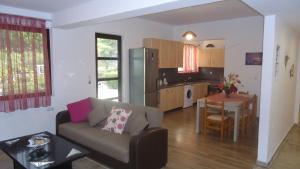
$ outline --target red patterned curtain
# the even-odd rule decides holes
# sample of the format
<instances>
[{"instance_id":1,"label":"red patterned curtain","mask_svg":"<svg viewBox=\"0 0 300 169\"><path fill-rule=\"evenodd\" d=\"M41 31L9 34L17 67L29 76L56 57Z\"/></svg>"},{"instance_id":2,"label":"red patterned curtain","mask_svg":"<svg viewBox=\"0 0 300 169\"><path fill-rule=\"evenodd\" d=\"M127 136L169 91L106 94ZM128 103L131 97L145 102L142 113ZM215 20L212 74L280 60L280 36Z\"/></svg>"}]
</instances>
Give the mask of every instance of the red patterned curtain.
<instances>
[{"instance_id":1,"label":"red patterned curtain","mask_svg":"<svg viewBox=\"0 0 300 169\"><path fill-rule=\"evenodd\" d=\"M183 73L198 72L198 49L197 47L193 45L185 44L184 46L183 63Z\"/></svg>"},{"instance_id":2,"label":"red patterned curtain","mask_svg":"<svg viewBox=\"0 0 300 169\"><path fill-rule=\"evenodd\" d=\"M48 53L48 48L47 31L45 27L45 20L36 19L27 17L3 14L0 13L0 112L11 112L20 109L34 108L41 107L50 106L51 102L50 63Z\"/></svg>"}]
</instances>

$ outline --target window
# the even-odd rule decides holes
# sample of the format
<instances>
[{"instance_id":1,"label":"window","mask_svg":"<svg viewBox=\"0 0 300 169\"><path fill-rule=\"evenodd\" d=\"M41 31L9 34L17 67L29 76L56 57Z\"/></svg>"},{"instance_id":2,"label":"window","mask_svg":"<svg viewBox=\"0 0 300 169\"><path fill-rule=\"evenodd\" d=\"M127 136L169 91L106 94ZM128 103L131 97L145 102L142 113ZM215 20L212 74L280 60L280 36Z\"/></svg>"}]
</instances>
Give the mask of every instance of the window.
<instances>
[{"instance_id":1,"label":"window","mask_svg":"<svg viewBox=\"0 0 300 169\"><path fill-rule=\"evenodd\" d=\"M106 99L116 101L121 101L121 36L96 33L96 85L97 83L96 89L98 99Z\"/></svg>"},{"instance_id":2,"label":"window","mask_svg":"<svg viewBox=\"0 0 300 169\"><path fill-rule=\"evenodd\" d=\"M46 29L44 20L30 18L12 15L0 14L0 112L9 112L14 111L17 109L25 109L33 107L49 106L51 102L51 91L49 47L48 37L49 33Z\"/></svg>"},{"instance_id":3,"label":"window","mask_svg":"<svg viewBox=\"0 0 300 169\"><path fill-rule=\"evenodd\" d=\"M178 72L181 73L187 73L198 72L198 47L193 45L187 44L184 45L183 62L183 67L179 68L178 67Z\"/></svg>"}]
</instances>

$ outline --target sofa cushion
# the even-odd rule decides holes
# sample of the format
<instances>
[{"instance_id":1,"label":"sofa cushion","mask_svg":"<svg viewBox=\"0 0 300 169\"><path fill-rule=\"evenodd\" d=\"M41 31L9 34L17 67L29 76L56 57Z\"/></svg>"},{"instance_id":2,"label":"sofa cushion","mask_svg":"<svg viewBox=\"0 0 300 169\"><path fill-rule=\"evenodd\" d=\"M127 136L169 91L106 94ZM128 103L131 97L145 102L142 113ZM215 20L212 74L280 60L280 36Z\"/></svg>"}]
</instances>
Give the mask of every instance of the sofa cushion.
<instances>
[{"instance_id":1,"label":"sofa cushion","mask_svg":"<svg viewBox=\"0 0 300 169\"><path fill-rule=\"evenodd\" d=\"M129 118L125 126L125 127L124 131L130 134L131 136L139 134L142 130L144 130L148 125L149 124L146 118L146 113L145 108L144 106L140 106L124 103L122 103L118 102L118 103L106 101L106 103L105 104L107 109L113 106L125 109L132 110L132 113Z\"/></svg>"},{"instance_id":2,"label":"sofa cushion","mask_svg":"<svg viewBox=\"0 0 300 169\"><path fill-rule=\"evenodd\" d=\"M95 103L95 98L91 98L92 102L92 105L93 109L88 115L88 119L90 126L95 126L99 123L104 120L108 117L108 114L105 107L104 103L100 102Z\"/></svg>"},{"instance_id":3,"label":"sofa cushion","mask_svg":"<svg viewBox=\"0 0 300 169\"><path fill-rule=\"evenodd\" d=\"M108 131L118 134L122 134L123 132L128 119L132 113L132 110L128 109L121 108L117 107L113 107L108 118L107 118L105 126L101 129Z\"/></svg>"},{"instance_id":4,"label":"sofa cushion","mask_svg":"<svg viewBox=\"0 0 300 169\"><path fill-rule=\"evenodd\" d=\"M144 107L144 108L146 112L146 117L149 123L149 128L157 127L161 127L161 125L163 117L163 112L162 112L157 108L151 107L147 107L148 106Z\"/></svg>"},{"instance_id":5,"label":"sofa cushion","mask_svg":"<svg viewBox=\"0 0 300 169\"><path fill-rule=\"evenodd\" d=\"M125 131L129 133L132 136L137 135L146 128L149 124L147 119L146 118L146 114L145 110L143 106L139 106L127 105L132 109L133 113L128 120L127 125L125 127Z\"/></svg>"},{"instance_id":6,"label":"sofa cushion","mask_svg":"<svg viewBox=\"0 0 300 169\"><path fill-rule=\"evenodd\" d=\"M124 133L120 135L121 134L116 134L103 130L98 127L90 127L88 123L84 123L64 123L60 125L59 126L59 134L74 141L87 147L102 153L116 159L125 163L129 163L129 151L130 137L128 134Z\"/></svg>"},{"instance_id":7,"label":"sofa cushion","mask_svg":"<svg viewBox=\"0 0 300 169\"><path fill-rule=\"evenodd\" d=\"M68 104L67 106L71 119L72 122L76 123L80 122L85 121L88 119L88 113L92 111L92 107L91 103L90 98L88 98L72 103Z\"/></svg>"},{"instance_id":8,"label":"sofa cushion","mask_svg":"<svg viewBox=\"0 0 300 169\"><path fill-rule=\"evenodd\" d=\"M103 100L95 99L94 97L94 102L92 98L92 104L96 104L103 103L105 106L106 112L109 113L113 106L118 106L126 108L130 108L133 112L133 113L128 120L127 124L124 131L129 133L132 135L136 135L134 134L138 133L148 125L149 125L149 128L156 127L160 127L163 117L163 113L157 108L144 106L140 106L128 104L127 103L115 102L107 100ZM139 122L139 125L143 127L130 127L132 123L132 121ZM141 113L137 115L140 117L136 118L141 120L134 120L136 112ZM138 131L132 131L130 132L131 129L135 129ZM146 118L143 117L147 116L146 117Z\"/></svg>"}]
</instances>

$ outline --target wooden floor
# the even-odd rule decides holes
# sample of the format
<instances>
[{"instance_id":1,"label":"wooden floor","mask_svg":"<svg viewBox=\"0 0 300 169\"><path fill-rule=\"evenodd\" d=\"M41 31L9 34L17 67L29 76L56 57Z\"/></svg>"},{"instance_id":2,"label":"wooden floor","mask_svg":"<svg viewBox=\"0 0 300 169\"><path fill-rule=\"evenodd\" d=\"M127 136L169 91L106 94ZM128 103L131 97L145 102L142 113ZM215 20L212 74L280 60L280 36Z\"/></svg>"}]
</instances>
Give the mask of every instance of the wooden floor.
<instances>
[{"instance_id":1,"label":"wooden floor","mask_svg":"<svg viewBox=\"0 0 300 169\"><path fill-rule=\"evenodd\" d=\"M299 169L300 167L300 128L299 126L295 126L290 132L284 141L281 145L272 162L269 168L272 169Z\"/></svg>"},{"instance_id":2,"label":"wooden floor","mask_svg":"<svg viewBox=\"0 0 300 169\"><path fill-rule=\"evenodd\" d=\"M222 142L219 138L218 134L205 137L202 135L197 135L195 132L195 107L192 108L177 110L165 113L163 124L164 128L168 128L169 134L169 150L168 163L166 169L251 169L255 168L257 153L257 126L250 130L247 135L241 137L237 143L234 144L231 137Z\"/></svg>"},{"instance_id":3,"label":"wooden floor","mask_svg":"<svg viewBox=\"0 0 300 169\"><path fill-rule=\"evenodd\" d=\"M169 150L168 163L165 169L263 169L256 166L257 144L257 127L254 127L247 135L240 137L238 143L233 143L231 137L222 142L219 139L218 135L204 137L204 136L195 134L195 108L187 108L189 109L177 110L166 113L164 118L163 125L169 132ZM269 169L300 169L300 127L294 127L284 141L270 166ZM102 169L105 168L96 163L84 158L75 162L74 169ZM12 161L4 153L0 151L0 169L12 169Z\"/></svg>"}]
</instances>

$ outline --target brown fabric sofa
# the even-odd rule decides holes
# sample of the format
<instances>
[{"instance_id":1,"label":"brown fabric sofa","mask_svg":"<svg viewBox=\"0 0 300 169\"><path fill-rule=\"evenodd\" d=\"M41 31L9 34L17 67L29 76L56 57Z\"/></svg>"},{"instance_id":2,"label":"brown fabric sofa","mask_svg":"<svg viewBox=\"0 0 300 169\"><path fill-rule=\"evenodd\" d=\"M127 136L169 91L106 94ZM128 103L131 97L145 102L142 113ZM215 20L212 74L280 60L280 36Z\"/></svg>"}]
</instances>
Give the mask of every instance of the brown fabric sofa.
<instances>
[{"instance_id":1,"label":"brown fabric sofa","mask_svg":"<svg viewBox=\"0 0 300 169\"><path fill-rule=\"evenodd\" d=\"M88 122L75 123L71 123L68 111L59 112L56 117L56 131L57 135L61 136L90 150L91 152L89 157L106 165L118 169L158 169L163 167L167 164L168 134L167 130L160 127L163 115L158 109L150 107L132 105L124 103L120 103L109 101L97 100L93 99L92 106L94 107L100 103L105 105L105 109L102 111L109 111L114 106L125 106L136 112L146 113L145 114L149 124L146 128L136 135L130 135L129 133L117 134L102 130L100 127L91 127Z\"/></svg>"}]
</instances>

